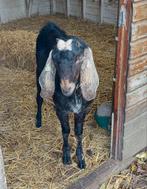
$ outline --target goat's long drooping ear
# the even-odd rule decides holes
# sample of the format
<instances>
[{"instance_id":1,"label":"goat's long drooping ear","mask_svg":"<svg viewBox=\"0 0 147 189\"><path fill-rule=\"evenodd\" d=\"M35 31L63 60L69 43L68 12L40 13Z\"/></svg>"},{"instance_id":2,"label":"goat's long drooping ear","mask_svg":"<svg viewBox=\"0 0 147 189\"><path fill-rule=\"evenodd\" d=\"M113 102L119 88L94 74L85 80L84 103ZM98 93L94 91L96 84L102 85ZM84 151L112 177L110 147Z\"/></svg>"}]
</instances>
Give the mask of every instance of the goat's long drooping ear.
<instances>
[{"instance_id":1,"label":"goat's long drooping ear","mask_svg":"<svg viewBox=\"0 0 147 189\"><path fill-rule=\"evenodd\" d=\"M39 79L39 83L41 87L41 94L40 92L41 97L47 100L48 99L52 97L54 93L55 87L55 77L56 69L52 60L52 51L51 51L48 58L45 66L43 70L40 75Z\"/></svg>"},{"instance_id":2,"label":"goat's long drooping ear","mask_svg":"<svg viewBox=\"0 0 147 189\"><path fill-rule=\"evenodd\" d=\"M80 82L82 94L84 99L88 101L89 101L95 98L96 97L96 93L99 83L99 79L96 68L94 63L92 51L90 48L86 48L84 51L84 56L82 57L82 61L80 77Z\"/></svg>"}]
</instances>

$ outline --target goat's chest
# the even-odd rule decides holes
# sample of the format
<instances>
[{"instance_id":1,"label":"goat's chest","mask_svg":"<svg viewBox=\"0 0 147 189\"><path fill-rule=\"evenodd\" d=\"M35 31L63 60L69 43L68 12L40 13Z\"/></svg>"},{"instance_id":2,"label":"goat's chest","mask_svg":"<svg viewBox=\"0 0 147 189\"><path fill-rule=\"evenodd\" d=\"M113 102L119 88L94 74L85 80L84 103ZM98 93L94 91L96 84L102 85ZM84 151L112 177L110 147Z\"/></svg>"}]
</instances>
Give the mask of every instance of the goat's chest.
<instances>
[{"instance_id":1,"label":"goat's chest","mask_svg":"<svg viewBox=\"0 0 147 189\"><path fill-rule=\"evenodd\" d=\"M70 111L75 113L79 113L82 109L82 100L79 96L75 95L71 101L69 103Z\"/></svg>"}]
</instances>

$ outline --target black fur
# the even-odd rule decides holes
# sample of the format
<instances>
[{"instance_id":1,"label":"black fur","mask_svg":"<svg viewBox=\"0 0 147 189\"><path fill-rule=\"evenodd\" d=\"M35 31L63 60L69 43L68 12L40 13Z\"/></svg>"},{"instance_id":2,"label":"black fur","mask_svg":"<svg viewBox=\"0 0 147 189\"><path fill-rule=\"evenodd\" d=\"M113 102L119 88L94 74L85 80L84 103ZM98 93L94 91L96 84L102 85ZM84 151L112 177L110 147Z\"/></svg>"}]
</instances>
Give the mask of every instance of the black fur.
<instances>
[{"instance_id":1,"label":"black fur","mask_svg":"<svg viewBox=\"0 0 147 189\"><path fill-rule=\"evenodd\" d=\"M75 64L75 63L78 58L84 51L87 46L82 40L74 36L70 36L66 34L66 33L53 23L49 22L46 26L43 27L38 36L36 44L36 61L37 65L36 70L37 94L36 101L37 99L36 127L41 127L41 108L43 101L40 95L41 89L39 83L39 77L46 63L48 57L51 50L53 50L52 54L52 58L56 68L55 85L55 91L53 97L53 99L55 106L56 113L60 121L62 129L63 139L63 164L70 164L71 162L70 151L70 147L68 143L68 138L70 131L68 116L68 112L74 112L75 118L75 133L77 140L77 148L76 152L78 164L79 168L85 168L85 161L83 157L82 142L83 125L85 117L88 111L89 104L92 103L83 99L81 92L79 79L80 77L80 69L81 63ZM75 83L76 87L73 93L69 96L65 96L62 92L60 84L61 79L69 79L70 81ZM56 46L58 38L64 40L73 39L72 47L73 51L59 51ZM81 107L78 113L71 107L80 102Z\"/></svg>"}]
</instances>

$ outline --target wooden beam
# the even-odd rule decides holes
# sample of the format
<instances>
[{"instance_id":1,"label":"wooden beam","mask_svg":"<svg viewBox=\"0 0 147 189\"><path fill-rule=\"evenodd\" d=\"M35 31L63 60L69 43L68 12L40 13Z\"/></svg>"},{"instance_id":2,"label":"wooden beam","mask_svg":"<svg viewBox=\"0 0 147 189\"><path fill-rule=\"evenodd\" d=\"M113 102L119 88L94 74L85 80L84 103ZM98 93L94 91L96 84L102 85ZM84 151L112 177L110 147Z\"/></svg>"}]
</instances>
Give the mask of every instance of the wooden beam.
<instances>
[{"instance_id":1,"label":"wooden beam","mask_svg":"<svg viewBox=\"0 0 147 189\"><path fill-rule=\"evenodd\" d=\"M122 160L123 142L123 136L124 126L125 116L126 96L126 89L128 66L129 50L130 40L130 36L132 13L132 1L121 0L120 2L119 0L119 16L118 27L118 31L117 36L118 34L118 40L116 54L116 61L114 91L114 100L113 98L114 104L113 108L114 116L114 123L112 135L113 140L112 141L112 152L111 157L112 157L117 160Z\"/></svg>"},{"instance_id":2,"label":"wooden beam","mask_svg":"<svg viewBox=\"0 0 147 189\"><path fill-rule=\"evenodd\" d=\"M29 17L31 16L32 7L33 3L33 0L25 0L25 4L26 16Z\"/></svg>"},{"instance_id":3,"label":"wooden beam","mask_svg":"<svg viewBox=\"0 0 147 189\"><path fill-rule=\"evenodd\" d=\"M66 0L66 16L69 17L70 15L70 0Z\"/></svg>"},{"instance_id":4,"label":"wooden beam","mask_svg":"<svg viewBox=\"0 0 147 189\"><path fill-rule=\"evenodd\" d=\"M76 182L72 184L72 185L67 188L70 189L99 189L100 185L105 182L112 176L115 174L119 174L118 173L126 168L133 162L134 158L130 158L123 161L117 161L110 159L109 160L105 162L101 165L94 171L88 175L80 179Z\"/></svg>"},{"instance_id":5,"label":"wooden beam","mask_svg":"<svg viewBox=\"0 0 147 189\"><path fill-rule=\"evenodd\" d=\"M52 15L56 13L56 0L50 0L50 14Z\"/></svg>"},{"instance_id":6,"label":"wooden beam","mask_svg":"<svg viewBox=\"0 0 147 189\"><path fill-rule=\"evenodd\" d=\"M0 148L0 189L7 189L6 181L4 169L3 156L2 155L1 146Z\"/></svg>"},{"instance_id":7,"label":"wooden beam","mask_svg":"<svg viewBox=\"0 0 147 189\"><path fill-rule=\"evenodd\" d=\"M82 4L81 8L82 18L85 19L86 17L86 0L82 0Z\"/></svg>"},{"instance_id":8,"label":"wooden beam","mask_svg":"<svg viewBox=\"0 0 147 189\"><path fill-rule=\"evenodd\" d=\"M104 13L104 0L100 0L100 6L99 4L100 10L100 23L102 24L103 23Z\"/></svg>"}]
</instances>

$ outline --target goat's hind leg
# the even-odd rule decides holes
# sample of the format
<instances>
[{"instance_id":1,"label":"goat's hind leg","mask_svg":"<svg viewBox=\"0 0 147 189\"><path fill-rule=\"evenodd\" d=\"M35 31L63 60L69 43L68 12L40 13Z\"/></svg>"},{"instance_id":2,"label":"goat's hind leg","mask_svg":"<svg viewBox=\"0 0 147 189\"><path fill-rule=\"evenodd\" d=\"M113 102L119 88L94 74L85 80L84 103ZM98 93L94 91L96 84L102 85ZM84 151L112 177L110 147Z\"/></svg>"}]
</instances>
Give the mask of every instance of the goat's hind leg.
<instances>
[{"instance_id":1,"label":"goat's hind leg","mask_svg":"<svg viewBox=\"0 0 147 189\"><path fill-rule=\"evenodd\" d=\"M41 88L38 81L37 82L37 96L36 97L37 107L36 122L36 127L39 128L42 126L42 108L43 98L40 96Z\"/></svg>"},{"instance_id":2,"label":"goat's hind leg","mask_svg":"<svg viewBox=\"0 0 147 189\"><path fill-rule=\"evenodd\" d=\"M57 117L59 118L61 125L62 129L63 141L63 154L62 158L63 160L63 164L67 165L70 164L71 164L71 159L70 150L70 146L68 142L68 139L70 132L69 122L68 113L57 110L56 111Z\"/></svg>"},{"instance_id":3,"label":"goat's hind leg","mask_svg":"<svg viewBox=\"0 0 147 189\"><path fill-rule=\"evenodd\" d=\"M83 123L85 118L85 114L86 113L82 112L78 114L75 114L75 133L77 141L76 155L77 157L78 162L78 166L80 169L84 169L86 166L84 158L83 150L82 145L82 141L83 127Z\"/></svg>"}]
</instances>

